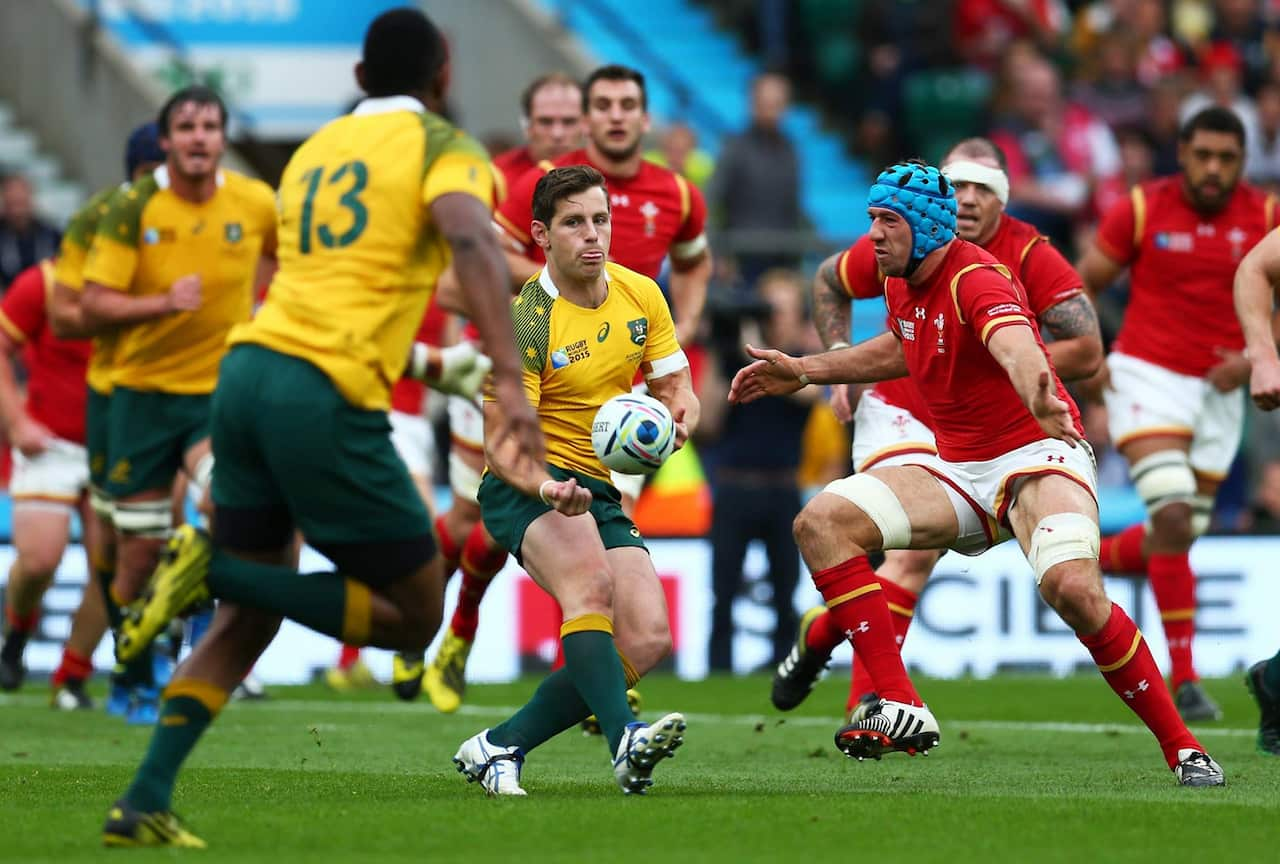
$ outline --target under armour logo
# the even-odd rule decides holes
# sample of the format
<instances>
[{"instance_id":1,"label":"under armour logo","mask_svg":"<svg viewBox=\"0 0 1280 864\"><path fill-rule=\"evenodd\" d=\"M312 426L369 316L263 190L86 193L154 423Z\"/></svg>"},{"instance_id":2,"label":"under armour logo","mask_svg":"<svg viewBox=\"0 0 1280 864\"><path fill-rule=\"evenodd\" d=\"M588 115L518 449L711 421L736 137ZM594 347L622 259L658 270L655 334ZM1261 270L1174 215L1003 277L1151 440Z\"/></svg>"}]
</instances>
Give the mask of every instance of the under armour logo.
<instances>
[{"instance_id":1,"label":"under armour logo","mask_svg":"<svg viewBox=\"0 0 1280 864\"><path fill-rule=\"evenodd\" d=\"M1132 700L1142 692L1148 690L1150 685L1146 679L1142 679L1133 690L1128 690L1124 691L1125 699Z\"/></svg>"},{"instance_id":2,"label":"under armour logo","mask_svg":"<svg viewBox=\"0 0 1280 864\"><path fill-rule=\"evenodd\" d=\"M855 632L860 633L865 633L870 631L870 623L866 620L861 621L857 627L852 630L846 630L845 633L848 639L852 639Z\"/></svg>"},{"instance_id":3,"label":"under armour logo","mask_svg":"<svg viewBox=\"0 0 1280 864\"><path fill-rule=\"evenodd\" d=\"M919 320L923 320L927 317L927 313L924 307L918 306L914 308L914 314L915 318Z\"/></svg>"},{"instance_id":4,"label":"under armour logo","mask_svg":"<svg viewBox=\"0 0 1280 864\"><path fill-rule=\"evenodd\" d=\"M1065 463L1065 456L1061 455L1055 455L1051 454L1047 456L1047 461L1050 463L1054 463L1055 461L1060 464Z\"/></svg>"}]
</instances>

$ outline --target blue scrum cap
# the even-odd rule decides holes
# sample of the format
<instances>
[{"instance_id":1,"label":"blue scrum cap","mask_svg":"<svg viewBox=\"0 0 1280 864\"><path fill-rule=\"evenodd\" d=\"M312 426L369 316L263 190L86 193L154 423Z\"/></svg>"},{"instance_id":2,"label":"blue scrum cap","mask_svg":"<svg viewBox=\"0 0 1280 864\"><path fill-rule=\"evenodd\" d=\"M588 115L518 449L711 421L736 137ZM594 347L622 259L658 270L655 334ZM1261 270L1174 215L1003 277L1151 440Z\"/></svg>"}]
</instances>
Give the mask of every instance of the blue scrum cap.
<instances>
[{"instance_id":1,"label":"blue scrum cap","mask_svg":"<svg viewBox=\"0 0 1280 864\"><path fill-rule=\"evenodd\" d=\"M951 183L935 167L917 163L899 163L888 168L879 175L869 191L867 206L892 210L905 220L912 231L913 245L908 273L914 270L929 253L943 246L955 237L957 207Z\"/></svg>"},{"instance_id":2,"label":"blue scrum cap","mask_svg":"<svg viewBox=\"0 0 1280 864\"><path fill-rule=\"evenodd\" d=\"M131 134L127 142L125 154L126 181L131 181L138 166L145 163L164 163L167 157L159 142L159 129L153 121L138 126Z\"/></svg>"}]
</instances>

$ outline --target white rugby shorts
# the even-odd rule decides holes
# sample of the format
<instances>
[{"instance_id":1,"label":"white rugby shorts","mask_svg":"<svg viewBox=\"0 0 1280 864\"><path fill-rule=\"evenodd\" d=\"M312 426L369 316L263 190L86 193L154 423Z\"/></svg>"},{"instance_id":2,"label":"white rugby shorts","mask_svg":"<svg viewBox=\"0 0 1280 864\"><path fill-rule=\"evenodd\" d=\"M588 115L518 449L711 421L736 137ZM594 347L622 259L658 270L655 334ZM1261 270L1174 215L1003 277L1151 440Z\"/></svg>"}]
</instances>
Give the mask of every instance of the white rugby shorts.
<instances>
[{"instance_id":1,"label":"white rugby shorts","mask_svg":"<svg viewBox=\"0 0 1280 864\"><path fill-rule=\"evenodd\" d=\"M74 508L89 485L89 469L87 452L84 446L58 438L52 438L44 452L34 457L26 457L16 448L12 449L13 468L10 483L10 493L15 506L34 505Z\"/></svg>"},{"instance_id":2,"label":"white rugby shorts","mask_svg":"<svg viewBox=\"0 0 1280 864\"><path fill-rule=\"evenodd\" d=\"M424 417L391 410L388 415L391 425L391 438L394 448L412 475L430 480L432 475L431 469L435 459L435 445L434 434L431 426Z\"/></svg>"},{"instance_id":3,"label":"white rugby shorts","mask_svg":"<svg viewBox=\"0 0 1280 864\"><path fill-rule=\"evenodd\" d=\"M854 414L854 427L852 451L852 463L856 472L860 473L874 467L921 463L918 457L937 453L935 436L929 428L908 410L888 404L869 390L862 393Z\"/></svg>"},{"instance_id":4,"label":"white rugby shorts","mask_svg":"<svg viewBox=\"0 0 1280 864\"><path fill-rule=\"evenodd\" d=\"M1103 392L1108 415L1108 432L1117 448L1130 440L1157 435L1180 436L1190 440L1189 464L1199 473L1219 479L1227 475L1238 451L1243 435L1244 413L1244 388L1222 394L1205 379L1176 373L1153 363L1120 353L1113 353L1107 359L1110 375L1110 388Z\"/></svg>"}]
</instances>

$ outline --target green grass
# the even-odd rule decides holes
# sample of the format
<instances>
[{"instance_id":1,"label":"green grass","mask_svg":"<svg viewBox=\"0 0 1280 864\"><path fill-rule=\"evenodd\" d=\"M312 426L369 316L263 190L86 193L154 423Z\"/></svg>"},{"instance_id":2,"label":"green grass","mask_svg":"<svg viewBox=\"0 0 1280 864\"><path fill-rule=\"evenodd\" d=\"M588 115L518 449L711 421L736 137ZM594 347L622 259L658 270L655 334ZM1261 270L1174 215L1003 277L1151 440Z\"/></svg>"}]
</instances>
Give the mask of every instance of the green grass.
<instances>
[{"instance_id":1,"label":"green grass","mask_svg":"<svg viewBox=\"0 0 1280 864\"><path fill-rule=\"evenodd\" d=\"M211 846L205 853L113 852L111 858L197 856L200 861L372 861L637 862L852 861L871 856L881 862L1161 862L1210 857L1240 863L1280 858L1280 760L1256 754L1252 740L1257 711L1238 679L1205 682L1226 711L1227 721L1196 728L1228 773L1228 789L1176 788L1154 742L1096 677L920 682L943 727L942 745L927 759L892 755L878 763L847 760L831 746L848 679L837 673L796 712L782 716L768 707L768 678L715 679L695 684L659 677L642 685L648 717L665 710L684 710L690 721L685 748L656 772L657 785L646 798L625 798L615 789L604 744L572 731L531 755L523 775L528 799L489 800L455 773L449 759L462 739L500 719L530 693L534 682L473 687L462 713L442 717L424 704L397 704L386 690L340 698L320 688L274 688L268 703L230 705L195 752L180 779L175 807ZM126 786L150 734L100 714L58 714L46 708L37 686L0 700L0 860L73 862L103 857L98 833L108 805Z\"/></svg>"}]
</instances>

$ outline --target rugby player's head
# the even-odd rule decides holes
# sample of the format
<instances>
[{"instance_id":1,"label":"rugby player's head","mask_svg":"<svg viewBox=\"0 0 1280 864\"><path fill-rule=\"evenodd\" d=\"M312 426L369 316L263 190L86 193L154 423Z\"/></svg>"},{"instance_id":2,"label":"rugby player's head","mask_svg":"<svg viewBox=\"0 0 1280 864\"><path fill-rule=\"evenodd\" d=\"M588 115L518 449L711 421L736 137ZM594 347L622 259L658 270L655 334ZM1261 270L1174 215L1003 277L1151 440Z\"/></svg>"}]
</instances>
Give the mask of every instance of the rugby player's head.
<instances>
[{"instance_id":1,"label":"rugby player's head","mask_svg":"<svg viewBox=\"0 0 1280 864\"><path fill-rule=\"evenodd\" d=\"M133 181L152 171L166 160L166 155L161 146L159 128L155 122L148 122L137 127L131 134L127 142L124 159L126 180Z\"/></svg>"},{"instance_id":2,"label":"rugby player's head","mask_svg":"<svg viewBox=\"0 0 1280 864\"><path fill-rule=\"evenodd\" d=\"M995 143L982 136L961 140L946 154L941 166L942 173L951 181L957 204L956 232L962 239L979 244L987 242L996 232L1009 195L1009 185L1005 155Z\"/></svg>"},{"instance_id":3,"label":"rugby player's head","mask_svg":"<svg viewBox=\"0 0 1280 864\"><path fill-rule=\"evenodd\" d=\"M946 246L955 237L956 203L950 181L937 169L917 159L893 165L881 172L868 193L868 209L871 225L868 233L880 271L886 276L910 278L928 255Z\"/></svg>"},{"instance_id":4,"label":"rugby player's head","mask_svg":"<svg viewBox=\"0 0 1280 864\"><path fill-rule=\"evenodd\" d=\"M1241 177L1245 156L1245 130L1239 116L1231 109L1215 106L1201 110L1188 119L1179 130L1178 159L1182 170L1184 190L1196 210L1215 213L1227 205Z\"/></svg>"},{"instance_id":5,"label":"rugby player's head","mask_svg":"<svg viewBox=\"0 0 1280 864\"><path fill-rule=\"evenodd\" d=\"M225 148L226 105L216 91L204 85L192 85L175 92L162 106L157 121L160 145L166 155L166 162L172 174L190 181L200 181L215 174Z\"/></svg>"},{"instance_id":6,"label":"rugby player's head","mask_svg":"<svg viewBox=\"0 0 1280 864\"><path fill-rule=\"evenodd\" d=\"M361 60L355 67L356 81L368 96L375 98L399 95L414 96L433 110L441 109L448 80L448 48L443 36L431 21L417 9L402 7L384 12L372 21L365 35Z\"/></svg>"},{"instance_id":7,"label":"rugby player's head","mask_svg":"<svg viewBox=\"0 0 1280 864\"><path fill-rule=\"evenodd\" d=\"M582 98L580 86L576 80L562 73L552 73L535 78L523 92L521 98L521 124L526 137L529 155L536 161L556 158L580 146L582 134Z\"/></svg>"},{"instance_id":8,"label":"rugby player's head","mask_svg":"<svg viewBox=\"0 0 1280 864\"><path fill-rule=\"evenodd\" d=\"M614 64L598 68L591 73L583 84L583 108L589 141L599 153L611 161L622 162L636 155L650 126L644 75L628 67Z\"/></svg>"},{"instance_id":9,"label":"rugby player's head","mask_svg":"<svg viewBox=\"0 0 1280 864\"><path fill-rule=\"evenodd\" d=\"M596 278L603 268L610 248L611 226L610 203L604 177L595 169L585 164L555 168L539 179L533 194L531 235L544 253L555 278L565 278L577 282L587 282Z\"/></svg>"}]
</instances>

